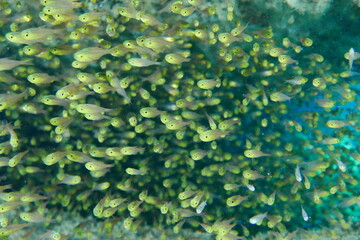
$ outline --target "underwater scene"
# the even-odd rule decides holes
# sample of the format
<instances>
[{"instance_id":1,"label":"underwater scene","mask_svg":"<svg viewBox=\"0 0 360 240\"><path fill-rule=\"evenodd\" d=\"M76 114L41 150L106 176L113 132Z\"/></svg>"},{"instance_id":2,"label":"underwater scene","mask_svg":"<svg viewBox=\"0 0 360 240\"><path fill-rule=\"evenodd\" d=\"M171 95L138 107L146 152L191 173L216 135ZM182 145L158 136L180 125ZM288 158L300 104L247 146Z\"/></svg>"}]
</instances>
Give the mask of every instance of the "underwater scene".
<instances>
[{"instance_id":1,"label":"underwater scene","mask_svg":"<svg viewBox=\"0 0 360 240\"><path fill-rule=\"evenodd\" d=\"M355 0L81 0L0 0L0 240L168 240L225 240L360 239L360 1Z\"/></svg>"}]
</instances>

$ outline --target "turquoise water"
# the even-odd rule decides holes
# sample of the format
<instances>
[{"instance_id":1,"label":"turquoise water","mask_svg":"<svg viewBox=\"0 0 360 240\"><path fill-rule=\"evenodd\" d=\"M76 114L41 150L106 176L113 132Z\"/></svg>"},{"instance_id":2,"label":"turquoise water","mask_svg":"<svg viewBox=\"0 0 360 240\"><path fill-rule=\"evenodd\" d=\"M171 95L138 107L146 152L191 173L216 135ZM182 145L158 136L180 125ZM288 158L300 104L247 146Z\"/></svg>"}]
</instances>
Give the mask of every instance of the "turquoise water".
<instances>
[{"instance_id":1,"label":"turquoise water","mask_svg":"<svg viewBox=\"0 0 360 240\"><path fill-rule=\"evenodd\" d=\"M37 238L41 236L47 239L152 239L277 239L291 232L300 239L323 239L325 234L311 231L323 228L333 229L326 238L340 239L340 233L357 231L359 219L359 76L359 61L354 59L350 73L348 55L352 47L356 59L359 50L359 7L355 1L319 1L289 0L221 2L215 1L71 1L67 0L41 1L0 1L0 187L0 234L4 239Z\"/></svg>"}]
</instances>

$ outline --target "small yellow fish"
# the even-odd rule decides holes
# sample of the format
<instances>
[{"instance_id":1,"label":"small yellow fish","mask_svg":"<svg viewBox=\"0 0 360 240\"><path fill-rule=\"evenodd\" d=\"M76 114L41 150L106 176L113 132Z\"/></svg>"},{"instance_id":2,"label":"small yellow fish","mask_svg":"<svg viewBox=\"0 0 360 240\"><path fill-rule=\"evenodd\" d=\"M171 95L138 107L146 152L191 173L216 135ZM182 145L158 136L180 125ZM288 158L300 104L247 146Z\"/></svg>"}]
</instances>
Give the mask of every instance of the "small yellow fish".
<instances>
[{"instance_id":1,"label":"small yellow fish","mask_svg":"<svg viewBox=\"0 0 360 240\"><path fill-rule=\"evenodd\" d=\"M207 204L207 200L204 200L204 201L200 203L196 209L196 213L199 214L201 214L205 208Z\"/></svg>"},{"instance_id":2,"label":"small yellow fish","mask_svg":"<svg viewBox=\"0 0 360 240\"><path fill-rule=\"evenodd\" d=\"M194 31L194 35L198 38L202 40L207 40L209 37L209 35L207 31L203 29L197 29Z\"/></svg>"},{"instance_id":3,"label":"small yellow fish","mask_svg":"<svg viewBox=\"0 0 360 240\"><path fill-rule=\"evenodd\" d=\"M66 156L68 160L75 162L82 163L88 162L91 161L96 161L96 160L90 157L86 154L78 151L66 151L69 153Z\"/></svg>"},{"instance_id":4,"label":"small yellow fish","mask_svg":"<svg viewBox=\"0 0 360 240\"><path fill-rule=\"evenodd\" d=\"M125 170L127 174L132 175L146 175L146 172L144 172L140 170L133 168L126 168L126 170Z\"/></svg>"},{"instance_id":5,"label":"small yellow fish","mask_svg":"<svg viewBox=\"0 0 360 240\"><path fill-rule=\"evenodd\" d=\"M119 14L122 16L129 18L137 19L137 17L138 11L135 9L131 7L119 7L118 10Z\"/></svg>"},{"instance_id":6,"label":"small yellow fish","mask_svg":"<svg viewBox=\"0 0 360 240\"><path fill-rule=\"evenodd\" d=\"M14 132L15 127L16 126L14 126L9 123L7 123L6 126L6 128L8 132L10 135L10 140L9 142L11 146L15 148L18 147L20 142L18 137L15 131Z\"/></svg>"},{"instance_id":7,"label":"small yellow fish","mask_svg":"<svg viewBox=\"0 0 360 240\"><path fill-rule=\"evenodd\" d=\"M275 92L270 95L270 99L275 102L278 102L287 101L293 98L286 95L281 92Z\"/></svg>"},{"instance_id":8,"label":"small yellow fish","mask_svg":"<svg viewBox=\"0 0 360 240\"><path fill-rule=\"evenodd\" d=\"M5 38L9 41L13 43L22 44L31 44L37 41L28 40L24 39L21 34L20 32L10 32L5 34Z\"/></svg>"},{"instance_id":9,"label":"small yellow fish","mask_svg":"<svg viewBox=\"0 0 360 240\"><path fill-rule=\"evenodd\" d=\"M219 129L225 131L223 130L227 130L229 129L234 125L238 123L240 124L240 122L241 124L240 119L238 119L234 118L236 119L231 119L225 120L219 123L218 126Z\"/></svg>"},{"instance_id":10,"label":"small yellow fish","mask_svg":"<svg viewBox=\"0 0 360 240\"><path fill-rule=\"evenodd\" d=\"M40 98L40 102L44 103L46 105L54 105L67 106L70 102L69 100L61 99L55 96L51 95L45 95L47 96L43 96Z\"/></svg>"},{"instance_id":11,"label":"small yellow fish","mask_svg":"<svg viewBox=\"0 0 360 240\"><path fill-rule=\"evenodd\" d=\"M65 127L69 125L73 120L73 119L62 117L55 117L50 119L50 124L54 126L65 126Z\"/></svg>"},{"instance_id":12,"label":"small yellow fish","mask_svg":"<svg viewBox=\"0 0 360 240\"><path fill-rule=\"evenodd\" d=\"M189 16L194 13L194 11L197 9L194 7L187 7L182 9L181 8L180 14L185 17Z\"/></svg>"},{"instance_id":13,"label":"small yellow fish","mask_svg":"<svg viewBox=\"0 0 360 240\"><path fill-rule=\"evenodd\" d=\"M246 179L251 180L255 180L266 177L262 175L255 171L251 170L246 170L243 173L243 177Z\"/></svg>"},{"instance_id":14,"label":"small yellow fish","mask_svg":"<svg viewBox=\"0 0 360 240\"><path fill-rule=\"evenodd\" d=\"M98 60L98 59L107 54L110 54L114 51L111 49L104 49L96 47L88 47L90 48L85 48L78 51L74 54L74 58L79 62L89 62Z\"/></svg>"},{"instance_id":15,"label":"small yellow fish","mask_svg":"<svg viewBox=\"0 0 360 240\"><path fill-rule=\"evenodd\" d=\"M276 191L275 191L268 197L267 204L271 206L274 204L276 195Z\"/></svg>"},{"instance_id":16,"label":"small yellow fish","mask_svg":"<svg viewBox=\"0 0 360 240\"><path fill-rule=\"evenodd\" d=\"M62 45L58 46L50 48L50 52L55 55L62 56L71 54L76 50L71 46L65 45Z\"/></svg>"},{"instance_id":17,"label":"small yellow fish","mask_svg":"<svg viewBox=\"0 0 360 240\"><path fill-rule=\"evenodd\" d=\"M208 130L203 132L199 134L200 140L204 142L208 142L213 141L226 136L231 131L223 131L215 129L216 130Z\"/></svg>"},{"instance_id":18,"label":"small yellow fish","mask_svg":"<svg viewBox=\"0 0 360 240\"><path fill-rule=\"evenodd\" d=\"M354 124L355 123L351 121L349 122L337 120L330 120L326 122L327 127L332 128L340 128L348 126L353 126Z\"/></svg>"},{"instance_id":19,"label":"small yellow fish","mask_svg":"<svg viewBox=\"0 0 360 240\"><path fill-rule=\"evenodd\" d=\"M266 213L256 215L250 218L249 221L252 224L261 225L261 224L263 220L267 215L267 211Z\"/></svg>"},{"instance_id":20,"label":"small yellow fish","mask_svg":"<svg viewBox=\"0 0 360 240\"><path fill-rule=\"evenodd\" d=\"M324 85L325 84L325 80L322 78L314 78L312 82L313 86L318 87L320 87Z\"/></svg>"},{"instance_id":21,"label":"small yellow fish","mask_svg":"<svg viewBox=\"0 0 360 240\"><path fill-rule=\"evenodd\" d=\"M79 72L78 74L77 72L77 77L79 80L80 81L84 83L93 83L97 81L96 77L92 74L87 73L83 72Z\"/></svg>"},{"instance_id":22,"label":"small yellow fish","mask_svg":"<svg viewBox=\"0 0 360 240\"><path fill-rule=\"evenodd\" d=\"M93 211L94 216L99 217L99 219L102 215L104 208L105 203L108 201L109 197L108 195L106 196L99 201L94 208Z\"/></svg>"},{"instance_id":23,"label":"small yellow fish","mask_svg":"<svg viewBox=\"0 0 360 240\"><path fill-rule=\"evenodd\" d=\"M38 86L47 85L55 81L57 81L60 79L54 76L51 76L45 73L34 73L29 75L28 74L27 80L28 78L28 81Z\"/></svg>"},{"instance_id":24,"label":"small yellow fish","mask_svg":"<svg viewBox=\"0 0 360 240\"><path fill-rule=\"evenodd\" d=\"M192 123L190 122L192 121L185 122L187 121L179 120L171 120L169 121L165 124L167 129L172 130L178 130Z\"/></svg>"},{"instance_id":25,"label":"small yellow fish","mask_svg":"<svg viewBox=\"0 0 360 240\"><path fill-rule=\"evenodd\" d=\"M31 60L20 61L8 59L9 58L0 58L0 71L9 70L10 70L18 66L23 65L32 65L32 63L30 63Z\"/></svg>"},{"instance_id":26,"label":"small yellow fish","mask_svg":"<svg viewBox=\"0 0 360 240\"><path fill-rule=\"evenodd\" d=\"M335 159L340 170L340 171L345 172L346 172L346 165L341 161L337 159Z\"/></svg>"},{"instance_id":27,"label":"small yellow fish","mask_svg":"<svg viewBox=\"0 0 360 240\"><path fill-rule=\"evenodd\" d=\"M19 230L20 230L26 227L30 226L31 225L27 223L28 224L12 224L6 227L2 228L0 228L0 237L5 237L9 236L14 233L19 232Z\"/></svg>"},{"instance_id":28,"label":"small yellow fish","mask_svg":"<svg viewBox=\"0 0 360 240\"><path fill-rule=\"evenodd\" d=\"M57 183L61 184L72 185L76 185L80 183L81 181L81 177L77 175L71 175L65 174L63 175L58 179L61 180Z\"/></svg>"},{"instance_id":29,"label":"small yellow fish","mask_svg":"<svg viewBox=\"0 0 360 240\"><path fill-rule=\"evenodd\" d=\"M160 210L162 214L167 214L172 203L170 202L166 202L161 206Z\"/></svg>"},{"instance_id":30,"label":"small yellow fish","mask_svg":"<svg viewBox=\"0 0 360 240\"><path fill-rule=\"evenodd\" d=\"M48 197L32 193L25 193L20 197L20 201L27 202L33 202L41 200L45 200L49 198Z\"/></svg>"},{"instance_id":31,"label":"small yellow fish","mask_svg":"<svg viewBox=\"0 0 360 240\"><path fill-rule=\"evenodd\" d=\"M245 156L249 158L257 158L262 157L271 156L271 154L265 153L259 150L245 150L244 153Z\"/></svg>"},{"instance_id":32,"label":"small yellow fish","mask_svg":"<svg viewBox=\"0 0 360 240\"><path fill-rule=\"evenodd\" d=\"M283 64L298 64L298 61L291 58L290 56L286 55L279 55L278 57L278 61Z\"/></svg>"},{"instance_id":33,"label":"small yellow fish","mask_svg":"<svg viewBox=\"0 0 360 240\"><path fill-rule=\"evenodd\" d=\"M10 202L1 203L0 206L0 213L4 213L12 210L20 206L26 205L24 204L26 203L19 201L12 201Z\"/></svg>"},{"instance_id":34,"label":"small yellow fish","mask_svg":"<svg viewBox=\"0 0 360 240\"><path fill-rule=\"evenodd\" d=\"M49 222L53 220L43 217L40 213L36 212L30 212L32 213L26 212L21 212L20 214L20 218L25 221L28 222L32 223Z\"/></svg>"},{"instance_id":35,"label":"small yellow fish","mask_svg":"<svg viewBox=\"0 0 360 240\"><path fill-rule=\"evenodd\" d=\"M323 99L315 99L315 102L320 106L324 108L332 108L334 107L336 102L333 100L325 98L321 98Z\"/></svg>"},{"instance_id":36,"label":"small yellow fish","mask_svg":"<svg viewBox=\"0 0 360 240\"><path fill-rule=\"evenodd\" d=\"M32 45L28 45L23 48L23 52L27 55L31 56L39 54L47 49L45 49L45 48L39 45L34 44Z\"/></svg>"},{"instance_id":37,"label":"small yellow fish","mask_svg":"<svg viewBox=\"0 0 360 240\"><path fill-rule=\"evenodd\" d=\"M129 147L125 147L121 148L121 153L125 155L135 155L139 153L143 153L145 150L145 148L137 147L133 147L127 146Z\"/></svg>"},{"instance_id":38,"label":"small yellow fish","mask_svg":"<svg viewBox=\"0 0 360 240\"><path fill-rule=\"evenodd\" d=\"M304 221L308 221L309 219L309 217L307 213L304 209L302 205L301 207L301 211L302 215Z\"/></svg>"},{"instance_id":39,"label":"small yellow fish","mask_svg":"<svg viewBox=\"0 0 360 240\"><path fill-rule=\"evenodd\" d=\"M60 34L64 32L64 30L62 29L50 29L42 27L37 27L39 28L31 28L24 30L21 32L21 36L26 40L31 40L35 42L43 42L48 40L48 38L56 34Z\"/></svg>"},{"instance_id":40,"label":"small yellow fish","mask_svg":"<svg viewBox=\"0 0 360 240\"><path fill-rule=\"evenodd\" d=\"M128 217L124 220L123 225L124 223L124 228L128 230L132 228L131 227L133 223L134 218L130 217Z\"/></svg>"},{"instance_id":41,"label":"small yellow fish","mask_svg":"<svg viewBox=\"0 0 360 240\"><path fill-rule=\"evenodd\" d=\"M76 106L76 110L80 113L87 114L100 113L113 111L113 109L109 109L105 108L92 104L79 104Z\"/></svg>"},{"instance_id":42,"label":"small yellow fish","mask_svg":"<svg viewBox=\"0 0 360 240\"><path fill-rule=\"evenodd\" d=\"M351 71L353 66L353 62L358 59L360 58L360 53L356 52L355 52L354 48L350 48L349 52L345 55L345 58L348 59L349 63L349 70Z\"/></svg>"},{"instance_id":43,"label":"small yellow fish","mask_svg":"<svg viewBox=\"0 0 360 240\"><path fill-rule=\"evenodd\" d=\"M303 57L306 58L307 58L313 61L318 62L322 62L324 61L324 57L322 55L315 53L310 54Z\"/></svg>"},{"instance_id":44,"label":"small yellow fish","mask_svg":"<svg viewBox=\"0 0 360 240\"><path fill-rule=\"evenodd\" d=\"M313 42L312 39L305 37L301 38L299 38L299 40L304 47L308 47L312 46Z\"/></svg>"},{"instance_id":45,"label":"small yellow fish","mask_svg":"<svg viewBox=\"0 0 360 240\"><path fill-rule=\"evenodd\" d=\"M234 196L227 198L226 202L229 207L234 207L239 205L244 201L249 198L247 197L249 196L234 195L236 196Z\"/></svg>"},{"instance_id":46,"label":"small yellow fish","mask_svg":"<svg viewBox=\"0 0 360 240\"><path fill-rule=\"evenodd\" d=\"M117 199L113 199L109 201L109 205L111 208L115 208L119 206L121 204L127 200L126 198L115 198Z\"/></svg>"},{"instance_id":47,"label":"small yellow fish","mask_svg":"<svg viewBox=\"0 0 360 240\"><path fill-rule=\"evenodd\" d=\"M79 21L86 23L99 20L102 19L100 18L104 16L108 13L104 12L89 12L87 13L86 13L79 15L78 20L79 18Z\"/></svg>"},{"instance_id":48,"label":"small yellow fish","mask_svg":"<svg viewBox=\"0 0 360 240\"><path fill-rule=\"evenodd\" d=\"M63 237L59 232L53 231L49 230L51 231L44 232L46 233L40 235L39 238L42 239L56 240L60 240L64 238L61 238ZM43 0L46 1L48 0ZM66 237L64 236L65 239Z\"/></svg>"},{"instance_id":49,"label":"small yellow fish","mask_svg":"<svg viewBox=\"0 0 360 240\"><path fill-rule=\"evenodd\" d=\"M190 200L190 205L192 208L196 208L200 203L201 200L204 195L204 194L205 193L201 192L199 193L194 197Z\"/></svg>"},{"instance_id":50,"label":"small yellow fish","mask_svg":"<svg viewBox=\"0 0 360 240\"><path fill-rule=\"evenodd\" d=\"M175 41L171 38L157 37L149 37L144 39L144 46L151 49L156 52L163 52L171 47L176 43L172 42Z\"/></svg>"},{"instance_id":51,"label":"small yellow fish","mask_svg":"<svg viewBox=\"0 0 360 240\"><path fill-rule=\"evenodd\" d=\"M189 62L191 60L188 58L182 57L180 53L173 53L171 54L167 54L165 55L165 59L168 63L173 64L181 64L185 62Z\"/></svg>"},{"instance_id":52,"label":"small yellow fish","mask_svg":"<svg viewBox=\"0 0 360 240\"><path fill-rule=\"evenodd\" d=\"M215 87L220 87L221 82L214 80L201 80L197 82L197 86L202 89L209 90L213 89Z\"/></svg>"},{"instance_id":53,"label":"small yellow fish","mask_svg":"<svg viewBox=\"0 0 360 240\"><path fill-rule=\"evenodd\" d=\"M326 138L320 141L319 142L319 143L331 145L340 143L340 139L338 138Z\"/></svg>"},{"instance_id":54,"label":"small yellow fish","mask_svg":"<svg viewBox=\"0 0 360 240\"><path fill-rule=\"evenodd\" d=\"M8 161L8 166L11 167L15 167L21 160L29 151L30 150L27 150L23 152L17 154Z\"/></svg>"},{"instance_id":55,"label":"small yellow fish","mask_svg":"<svg viewBox=\"0 0 360 240\"><path fill-rule=\"evenodd\" d=\"M3 228L7 227L9 222L9 220L2 212L0 215L0 226Z\"/></svg>"},{"instance_id":56,"label":"small yellow fish","mask_svg":"<svg viewBox=\"0 0 360 240\"><path fill-rule=\"evenodd\" d=\"M291 79L285 81L293 85L301 85L305 84L308 80L307 78L301 76L297 76Z\"/></svg>"},{"instance_id":57,"label":"small yellow fish","mask_svg":"<svg viewBox=\"0 0 360 240\"><path fill-rule=\"evenodd\" d=\"M108 208L103 211L102 213L102 217L104 218L108 218L114 215L121 207L121 206L113 208Z\"/></svg>"},{"instance_id":58,"label":"small yellow fish","mask_svg":"<svg viewBox=\"0 0 360 240\"><path fill-rule=\"evenodd\" d=\"M249 23L245 24L247 25L240 25L235 28L231 30L231 34L234 36L238 36L239 35L248 27Z\"/></svg>"},{"instance_id":59,"label":"small yellow fish","mask_svg":"<svg viewBox=\"0 0 360 240\"><path fill-rule=\"evenodd\" d=\"M16 104L24 98L28 96L29 95L29 91L30 90L26 89L21 93L17 94L18 93L8 93L0 94L0 111L5 110L3 109L9 108Z\"/></svg>"},{"instance_id":60,"label":"small yellow fish","mask_svg":"<svg viewBox=\"0 0 360 240\"><path fill-rule=\"evenodd\" d=\"M140 113L143 117L148 118L154 118L164 113L166 113L165 111L161 111L154 107L145 107L140 109Z\"/></svg>"},{"instance_id":61,"label":"small yellow fish","mask_svg":"<svg viewBox=\"0 0 360 240\"><path fill-rule=\"evenodd\" d=\"M189 198L200 191L196 190L194 191L190 190L187 190L189 191L186 191L179 193L178 198L181 200L185 200Z\"/></svg>"},{"instance_id":62,"label":"small yellow fish","mask_svg":"<svg viewBox=\"0 0 360 240\"><path fill-rule=\"evenodd\" d=\"M225 190L230 191L240 187L242 185L236 184L225 184L224 187Z\"/></svg>"},{"instance_id":63,"label":"small yellow fish","mask_svg":"<svg viewBox=\"0 0 360 240\"><path fill-rule=\"evenodd\" d=\"M272 48L271 50L270 48L269 54L270 56L275 57L280 57L278 56L283 55L287 53L288 51L281 48Z\"/></svg>"},{"instance_id":64,"label":"small yellow fish","mask_svg":"<svg viewBox=\"0 0 360 240\"><path fill-rule=\"evenodd\" d=\"M154 16L150 14L141 11L139 12L138 12L136 17L145 24L151 26L165 26L165 24L161 22Z\"/></svg>"},{"instance_id":65,"label":"small yellow fish","mask_svg":"<svg viewBox=\"0 0 360 240\"><path fill-rule=\"evenodd\" d=\"M161 62L158 62L146 59L138 58L131 58L127 60L129 61L128 62L131 66L138 67L146 67L154 65L161 65Z\"/></svg>"},{"instance_id":66,"label":"small yellow fish","mask_svg":"<svg viewBox=\"0 0 360 240\"><path fill-rule=\"evenodd\" d=\"M240 38L236 37L230 33L220 33L218 36L219 41L224 44L226 45L224 46L228 46L232 43L238 41L236 42L241 42L242 40Z\"/></svg>"},{"instance_id":67,"label":"small yellow fish","mask_svg":"<svg viewBox=\"0 0 360 240\"><path fill-rule=\"evenodd\" d=\"M69 152L65 151L63 152L55 152L51 153L44 158L42 159L45 164L49 166L55 164L64 158L68 153Z\"/></svg>"},{"instance_id":68,"label":"small yellow fish","mask_svg":"<svg viewBox=\"0 0 360 240\"><path fill-rule=\"evenodd\" d=\"M190 156L192 160L197 161L202 159L210 152L202 150L198 149L197 149L195 150L190 151Z\"/></svg>"},{"instance_id":69,"label":"small yellow fish","mask_svg":"<svg viewBox=\"0 0 360 240\"><path fill-rule=\"evenodd\" d=\"M87 169L91 171L98 171L113 167L115 165L113 164L106 164L100 161L94 160L90 160L92 161L88 161L85 165L86 169Z\"/></svg>"}]
</instances>

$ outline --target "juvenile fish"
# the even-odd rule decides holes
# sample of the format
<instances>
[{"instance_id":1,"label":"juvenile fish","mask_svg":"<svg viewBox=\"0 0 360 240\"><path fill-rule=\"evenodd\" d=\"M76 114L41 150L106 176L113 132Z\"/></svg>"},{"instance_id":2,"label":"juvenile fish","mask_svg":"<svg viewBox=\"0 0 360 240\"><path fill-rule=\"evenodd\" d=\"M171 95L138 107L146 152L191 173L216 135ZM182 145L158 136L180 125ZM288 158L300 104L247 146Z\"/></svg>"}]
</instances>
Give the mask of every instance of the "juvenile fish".
<instances>
[{"instance_id":1,"label":"juvenile fish","mask_svg":"<svg viewBox=\"0 0 360 240\"><path fill-rule=\"evenodd\" d=\"M31 60L20 61L8 59L9 58L0 58L0 71L9 70L10 70L18 66L23 65L32 65L32 63L30 63Z\"/></svg>"}]
</instances>

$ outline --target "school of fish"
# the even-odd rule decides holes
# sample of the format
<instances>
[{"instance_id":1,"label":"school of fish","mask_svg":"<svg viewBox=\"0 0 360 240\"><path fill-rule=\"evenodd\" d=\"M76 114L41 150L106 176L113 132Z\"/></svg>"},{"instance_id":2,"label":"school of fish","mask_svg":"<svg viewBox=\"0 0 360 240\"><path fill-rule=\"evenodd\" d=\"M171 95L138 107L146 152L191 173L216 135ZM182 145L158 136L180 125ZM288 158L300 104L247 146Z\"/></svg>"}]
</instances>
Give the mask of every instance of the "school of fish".
<instances>
[{"instance_id":1,"label":"school of fish","mask_svg":"<svg viewBox=\"0 0 360 240\"><path fill-rule=\"evenodd\" d=\"M360 54L353 48L345 50L343 62L339 67L316 52L311 36L299 34L296 40L279 35L270 27L261 27L240 19L235 4L218 5L204 0L173 0L152 6L156 13L144 7L146 0L114 1L104 5L102 1L54 0L14 1L0 0L0 44L7 47L0 50L0 238L19 233L31 236L33 224L44 224L50 229L41 236L45 239L67 239L85 234L85 222L70 236L51 229L62 220L61 212L93 216L103 222L105 231L112 235L115 224L122 222L124 228L134 232L146 224L158 229L171 228L176 234L185 229L209 233L217 240L229 240L247 238L260 231L272 231L279 234L313 226L321 220L328 226L339 225L344 229L350 228L351 220L344 209L359 209L360 152L359 137L359 88ZM225 14L225 21L217 20Z\"/></svg>"}]
</instances>

